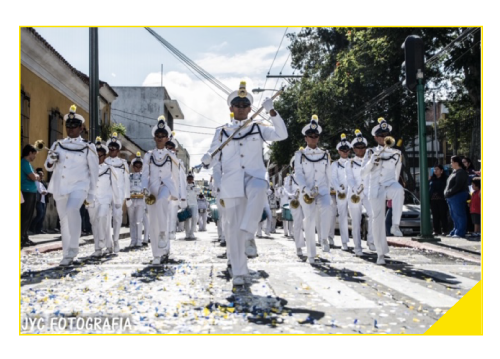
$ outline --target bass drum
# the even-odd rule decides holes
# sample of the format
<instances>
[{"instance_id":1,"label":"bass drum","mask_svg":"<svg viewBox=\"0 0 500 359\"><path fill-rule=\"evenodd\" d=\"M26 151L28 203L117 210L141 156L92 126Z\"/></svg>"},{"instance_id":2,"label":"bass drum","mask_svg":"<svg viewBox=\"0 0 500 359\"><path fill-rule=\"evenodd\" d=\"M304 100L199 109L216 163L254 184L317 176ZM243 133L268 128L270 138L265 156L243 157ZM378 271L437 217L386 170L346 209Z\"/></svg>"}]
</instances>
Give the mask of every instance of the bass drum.
<instances>
[{"instance_id":1,"label":"bass drum","mask_svg":"<svg viewBox=\"0 0 500 359\"><path fill-rule=\"evenodd\" d=\"M263 210L263 212L260 222L262 222L267 219L267 214L265 210Z\"/></svg>"},{"instance_id":2,"label":"bass drum","mask_svg":"<svg viewBox=\"0 0 500 359\"><path fill-rule=\"evenodd\" d=\"M179 222L183 222L188 219L192 217L192 215L191 211L188 206L187 208L178 212L177 215Z\"/></svg>"}]
</instances>

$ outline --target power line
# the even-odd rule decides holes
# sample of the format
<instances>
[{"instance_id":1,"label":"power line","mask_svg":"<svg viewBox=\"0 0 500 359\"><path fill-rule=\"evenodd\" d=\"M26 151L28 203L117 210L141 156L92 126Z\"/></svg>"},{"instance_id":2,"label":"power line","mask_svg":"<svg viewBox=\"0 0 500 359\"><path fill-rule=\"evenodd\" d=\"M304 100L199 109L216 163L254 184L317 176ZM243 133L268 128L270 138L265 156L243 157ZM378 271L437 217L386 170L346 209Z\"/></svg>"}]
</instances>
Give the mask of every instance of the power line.
<instances>
[{"instance_id":1,"label":"power line","mask_svg":"<svg viewBox=\"0 0 500 359\"><path fill-rule=\"evenodd\" d=\"M147 116L141 115L143 114L133 113L117 109L113 109L112 111L117 111L132 115L141 117L149 119L155 120L155 124L157 119L152 118ZM175 126L181 126L194 127L210 129L214 129L216 128L210 127L201 126L195 125L189 125L175 122ZM132 121L136 121L139 122L141 121L129 119ZM142 122L141 123L149 124L150 123Z\"/></svg>"},{"instance_id":2,"label":"power line","mask_svg":"<svg viewBox=\"0 0 500 359\"><path fill-rule=\"evenodd\" d=\"M116 116L124 119L140 123L144 124L150 127L150 128L154 127L154 125L148 124L137 120L131 119L127 117L117 114L112 114L112 117ZM176 128L175 132L190 133L197 134L212 135L213 137L214 133L205 133L197 132L182 130L177 130ZM136 138L139 139L147 139L145 138ZM116 121L113 122L117 123Z\"/></svg>"}]
</instances>

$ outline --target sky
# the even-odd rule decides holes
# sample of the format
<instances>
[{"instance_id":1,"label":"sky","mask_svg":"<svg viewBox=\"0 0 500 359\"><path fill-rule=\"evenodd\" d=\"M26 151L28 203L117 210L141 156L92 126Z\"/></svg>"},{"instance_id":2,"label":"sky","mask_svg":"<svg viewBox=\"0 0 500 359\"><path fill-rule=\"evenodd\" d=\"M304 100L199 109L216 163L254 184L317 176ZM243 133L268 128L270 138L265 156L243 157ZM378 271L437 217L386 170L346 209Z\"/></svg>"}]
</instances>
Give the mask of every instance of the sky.
<instances>
[{"instance_id":1,"label":"sky","mask_svg":"<svg viewBox=\"0 0 500 359\"><path fill-rule=\"evenodd\" d=\"M98 31L99 51L99 78L112 86L161 86L161 68L163 64L163 83L172 99L178 100L185 119L176 121L174 125L175 137L190 153L191 167L201 163L201 157L208 149L212 141L215 128L224 124L229 120L229 112L226 94L201 79L199 74L194 75L186 65L171 54L161 43L142 27L100 27ZM211 28L186 27L182 28L152 28L161 36L189 58L232 90L237 90L241 80L246 80L248 92L255 88L278 89L284 80L279 79L266 79L266 75L292 74L290 52L287 47L291 43L285 34L301 31L299 27L263 27L241 28L225 27ZM89 27L34 27L74 68L89 74ZM254 95L254 105L259 106L263 99L273 95L274 91L268 91ZM202 170L196 179L209 179L211 170ZM111 118L116 122L121 121L118 113ZM151 148L155 144L151 140Z\"/></svg>"}]
</instances>

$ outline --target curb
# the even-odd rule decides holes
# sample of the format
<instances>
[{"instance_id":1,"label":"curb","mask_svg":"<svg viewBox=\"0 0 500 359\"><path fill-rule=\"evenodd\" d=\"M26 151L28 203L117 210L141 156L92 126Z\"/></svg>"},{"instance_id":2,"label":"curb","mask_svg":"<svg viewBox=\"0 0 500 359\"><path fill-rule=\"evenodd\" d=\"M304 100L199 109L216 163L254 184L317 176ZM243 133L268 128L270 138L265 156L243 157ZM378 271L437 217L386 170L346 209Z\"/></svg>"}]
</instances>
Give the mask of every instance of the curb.
<instances>
[{"instance_id":1,"label":"curb","mask_svg":"<svg viewBox=\"0 0 500 359\"><path fill-rule=\"evenodd\" d=\"M387 241L390 246L397 247L402 247L411 248L430 251L447 255L455 258L460 259L471 262L481 264L481 255L479 254L476 256L468 254L463 253L459 251L442 247L428 242L420 242L405 238L398 237L396 238L387 238Z\"/></svg>"},{"instance_id":2,"label":"curb","mask_svg":"<svg viewBox=\"0 0 500 359\"><path fill-rule=\"evenodd\" d=\"M45 253L60 250L62 250L62 242L60 239L59 241L45 244L41 244L29 247L23 248L21 251L21 256L35 253L38 249L38 253ZM80 238L79 245L80 246L94 243L94 236L85 236ZM119 239L130 238L130 232L127 227L127 231L120 232Z\"/></svg>"}]
</instances>

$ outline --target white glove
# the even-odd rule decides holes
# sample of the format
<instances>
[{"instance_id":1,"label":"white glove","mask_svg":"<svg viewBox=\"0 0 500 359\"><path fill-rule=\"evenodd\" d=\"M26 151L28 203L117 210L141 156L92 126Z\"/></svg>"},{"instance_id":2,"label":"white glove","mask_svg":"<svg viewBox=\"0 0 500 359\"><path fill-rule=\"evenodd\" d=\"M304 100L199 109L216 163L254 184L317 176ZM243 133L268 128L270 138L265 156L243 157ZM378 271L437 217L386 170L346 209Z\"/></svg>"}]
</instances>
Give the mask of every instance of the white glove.
<instances>
[{"instance_id":1,"label":"white glove","mask_svg":"<svg viewBox=\"0 0 500 359\"><path fill-rule=\"evenodd\" d=\"M203 164L208 166L211 162L212 158L211 159L211 154L207 153L204 155L203 156L201 160Z\"/></svg>"},{"instance_id":2,"label":"white glove","mask_svg":"<svg viewBox=\"0 0 500 359\"><path fill-rule=\"evenodd\" d=\"M114 208L117 209L123 208L122 207L122 205L120 204L114 204Z\"/></svg>"},{"instance_id":3,"label":"white glove","mask_svg":"<svg viewBox=\"0 0 500 359\"><path fill-rule=\"evenodd\" d=\"M274 110L273 102L271 98L266 97L263 102L262 105L268 114L273 108Z\"/></svg>"},{"instance_id":4,"label":"white glove","mask_svg":"<svg viewBox=\"0 0 500 359\"><path fill-rule=\"evenodd\" d=\"M55 152L51 152L48 157L48 163L52 164L58 161L59 159L59 155Z\"/></svg>"},{"instance_id":5,"label":"white glove","mask_svg":"<svg viewBox=\"0 0 500 359\"><path fill-rule=\"evenodd\" d=\"M142 191L145 196L149 196L150 194L149 190L147 188L143 188L143 189Z\"/></svg>"},{"instance_id":6,"label":"white glove","mask_svg":"<svg viewBox=\"0 0 500 359\"><path fill-rule=\"evenodd\" d=\"M309 190L311 189L305 188L303 189L303 193L309 195L307 196L312 197L313 191Z\"/></svg>"},{"instance_id":7,"label":"white glove","mask_svg":"<svg viewBox=\"0 0 500 359\"><path fill-rule=\"evenodd\" d=\"M187 201L185 200L181 200L179 203L180 208L183 209L187 208Z\"/></svg>"},{"instance_id":8,"label":"white glove","mask_svg":"<svg viewBox=\"0 0 500 359\"><path fill-rule=\"evenodd\" d=\"M88 194L87 197L87 202L91 203L92 202L96 199L95 198L94 194Z\"/></svg>"},{"instance_id":9,"label":"white glove","mask_svg":"<svg viewBox=\"0 0 500 359\"><path fill-rule=\"evenodd\" d=\"M132 200L131 199L127 199L126 202L126 206L129 207L132 205Z\"/></svg>"}]
</instances>

